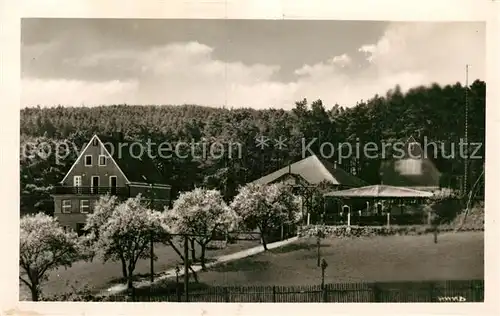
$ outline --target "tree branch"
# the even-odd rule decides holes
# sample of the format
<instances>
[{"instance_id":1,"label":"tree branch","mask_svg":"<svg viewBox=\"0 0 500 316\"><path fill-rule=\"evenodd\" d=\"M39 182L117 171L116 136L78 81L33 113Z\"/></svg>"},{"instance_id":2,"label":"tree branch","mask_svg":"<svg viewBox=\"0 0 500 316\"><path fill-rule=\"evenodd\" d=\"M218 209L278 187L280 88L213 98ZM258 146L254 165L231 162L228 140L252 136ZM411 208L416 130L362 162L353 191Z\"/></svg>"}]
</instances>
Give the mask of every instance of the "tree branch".
<instances>
[{"instance_id":1,"label":"tree branch","mask_svg":"<svg viewBox=\"0 0 500 316\"><path fill-rule=\"evenodd\" d=\"M20 276L19 275L19 279L26 285L31 289L32 289L33 285L31 284L23 278Z\"/></svg>"}]
</instances>

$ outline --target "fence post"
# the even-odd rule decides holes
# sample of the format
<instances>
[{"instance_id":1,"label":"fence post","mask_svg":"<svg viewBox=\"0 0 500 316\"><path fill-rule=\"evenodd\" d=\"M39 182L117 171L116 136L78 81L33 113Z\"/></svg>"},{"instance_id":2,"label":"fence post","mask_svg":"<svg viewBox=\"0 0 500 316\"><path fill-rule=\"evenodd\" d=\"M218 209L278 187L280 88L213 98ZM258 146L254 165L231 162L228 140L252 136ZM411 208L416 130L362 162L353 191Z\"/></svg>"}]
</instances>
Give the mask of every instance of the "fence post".
<instances>
[{"instance_id":1,"label":"fence post","mask_svg":"<svg viewBox=\"0 0 500 316\"><path fill-rule=\"evenodd\" d=\"M375 302L382 302L382 292L380 288L377 283L373 283L372 289L373 289L374 296Z\"/></svg>"},{"instance_id":2,"label":"fence post","mask_svg":"<svg viewBox=\"0 0 500 316\"><path fill-rule=\"evenodd\" d=\"M436 287L434 283L435 282L430 282L430 288L429 293L430 291L430 296L431 302L438 302L438 299L436 293Z\"/></svg>"},{"instance_id":3,"label":"fence post","mask_svg":"<svg viewBox=\"0 0 500 316\"><path fill-rule=\"evenodd\" d=\"M134 302L136 301L136 298L135 287L130 288L132 289L128 289L128 294L131 300Z\"/></svg>"},{"instance_id":4,"label":"fence post","mask_svg":"<svg viewBox=\"0 0 500 316\"><path fill-rule=\"evenodd\" d=\"M326 287L327 286L323 285L322 290L322 302L328 302L327 296L328 292Z\"/></svg>"},{"instance_id":5,"label":"fence post","mask_svg":"<svg viewBox=\"0 0 500 316\"><path fill-rule=\"evenodd\" d=\"M473 302L480 302L482 301L480 298L481 296L481 292L484 292L484 284L478 284L475 282L473 282L472 285L472 298Z\"/></svg>"},{"instance_id":6,"label":"fence post","mask_svg":"<svg viewBox=\"0 0 500 316\"><path fill-rule=\"evenodd\" d=\"M273 303L276 302L276 286L273 285L272 290L272 299Z\"/></svg>"},{"instance_id":7,"label":"fence post","mask_svg":"<svg viewBox=\"0 0 500 316\"><path fill-rule=\"evenodd\" d=\"M184 235L184 288L185 302L189 302L189 257L188 246L189 248L188 239L188 235Z\"/></svg>"},{"instance_id":8,"label":"fence post","mask_svg":"<svg viewBox=\"0 0 500 316\"><path fill-rule=\"evenodd\" d=\"M322 297L322 301L325 302L326 302L326 295L325 278L325 269L326 269L328 265L324 257L321 263L322 275L321 285Z\"/></svg>"}]
</instances>

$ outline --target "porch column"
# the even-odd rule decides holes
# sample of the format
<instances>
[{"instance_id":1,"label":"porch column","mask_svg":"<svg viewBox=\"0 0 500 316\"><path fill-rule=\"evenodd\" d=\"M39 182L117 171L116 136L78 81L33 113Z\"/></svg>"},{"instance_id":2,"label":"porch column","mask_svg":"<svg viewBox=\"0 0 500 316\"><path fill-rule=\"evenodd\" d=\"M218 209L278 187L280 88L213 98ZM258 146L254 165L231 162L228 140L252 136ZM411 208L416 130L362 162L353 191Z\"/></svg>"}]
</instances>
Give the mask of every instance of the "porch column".
<instances>
[{"instance_id":1,"label":"porch column","mask_svg":"<svg viewBox=\"0 0 500 316\"><path fill-rule=\"evenodd\" d=\"M348 205L347 208L347 212L348 210L347 215L347 226L350 227L351 217L350 207Z\"/></svg>"},{"instance_id":2,"label":"porch column","mask_svg":"<svg viewBox=\"0 0 500 316\"><path fill-rule=\"evenodd\" d=\"M387 227L390 227L390 212L386 212L387 218Z\"/></svg>"}]
</instances>

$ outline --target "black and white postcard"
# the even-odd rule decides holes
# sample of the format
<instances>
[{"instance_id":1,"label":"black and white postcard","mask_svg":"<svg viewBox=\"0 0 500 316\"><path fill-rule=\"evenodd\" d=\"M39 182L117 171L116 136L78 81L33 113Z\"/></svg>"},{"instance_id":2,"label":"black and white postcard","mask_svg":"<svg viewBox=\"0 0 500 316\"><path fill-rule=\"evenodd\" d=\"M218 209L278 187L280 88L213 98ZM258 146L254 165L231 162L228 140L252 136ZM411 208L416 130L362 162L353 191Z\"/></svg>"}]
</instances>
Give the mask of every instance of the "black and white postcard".
<instances>
[{"instance_id":1,"label":"black and white postcard","mask_svg":"<svg viewBox=\"0 0 500 316\"><path fill-rule=\"evenodd\" d=\"M495 191L486 189L494 186L494 137L486 138L494 134L495 40L498 28L493 15L498 3L483 1L386 2L357 1L328 3L319 1L193 2L89 2L33 4L22 0L15 20L16 35L6 37L5 51L18 59L2 59L7 99L21 103L4 104L2 115L13 132L4 133L5 154L10 160L2 161L6 217L3 240L17 251L5 253L14 266L2 285L17 303L4 306L7 314L54 313L63 301L69 313L149 313L152 306L157 313L207 313L251 309L246 303L274 303L258 305L261 314L283 304L292 312L327 313L334 311L411 312L464 312L464 306L478 313L493 314L497 260L494 253ZM20 50L9 47L18 40ZM345 303L383 303L373 305Z\"/></svg>"}]
</instances>

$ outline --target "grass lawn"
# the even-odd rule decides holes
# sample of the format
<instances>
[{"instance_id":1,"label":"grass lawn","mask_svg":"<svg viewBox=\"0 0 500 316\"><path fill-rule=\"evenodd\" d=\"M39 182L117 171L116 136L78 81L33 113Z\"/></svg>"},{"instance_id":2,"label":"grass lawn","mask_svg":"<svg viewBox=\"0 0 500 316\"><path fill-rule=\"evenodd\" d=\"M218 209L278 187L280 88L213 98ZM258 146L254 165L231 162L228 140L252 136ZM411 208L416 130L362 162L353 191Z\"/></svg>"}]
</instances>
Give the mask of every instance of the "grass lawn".
<instances>
[{"instance_id":1,"label":"grass lawn","mask_svg":"<svg viewBox=\"0 0 500 316\"><path fill-rule=\"evenodd\" d=\"M118 281L122 278L121 265L119 262L110 262L104 263L97 258L92 262L81 261L74 263L69 269L61 268L50 272L49 277L49 281L42 285L43 294L50 295L69 292L72 285L77 289L82 289L86 284L96 291L105 289ZM171 247L158 244L155 247L155 254L159 257L154 266L156 273L173 268L180 262L180 258ZM225 249L208 250L206 255L208 259L253 247L260 243L257 241L239 241L234 244L229 244ZM150 260L138 260L135 274L138 275L150 274ZM32 299L30 293L24 284L20 284L20 300ZM197 253L198 257L200 253L199 247ZM179 248L182 253L182 247Z\"/></svg>"},{"instance_id":2,"label":"grass lawn","mask_svg":"<svg viewBox=\"0 0 500 316\"><path fill-rule=\"evenodd\" d=\"M327 239L322 241L321 254L328 263L325 273L325 283L388 281L484 279L484 232L462 232L460 233L444 233L439 235L438 244L434 243L432 235L410 236L397 236L350 239ZM316 266L317 256L316 239L301 239L292 244L250 257L215 267L208 271L200 274L200 282L210 286L297 285L317 285L321 283L321 269Z\"/></svg>"}]
</instances>

